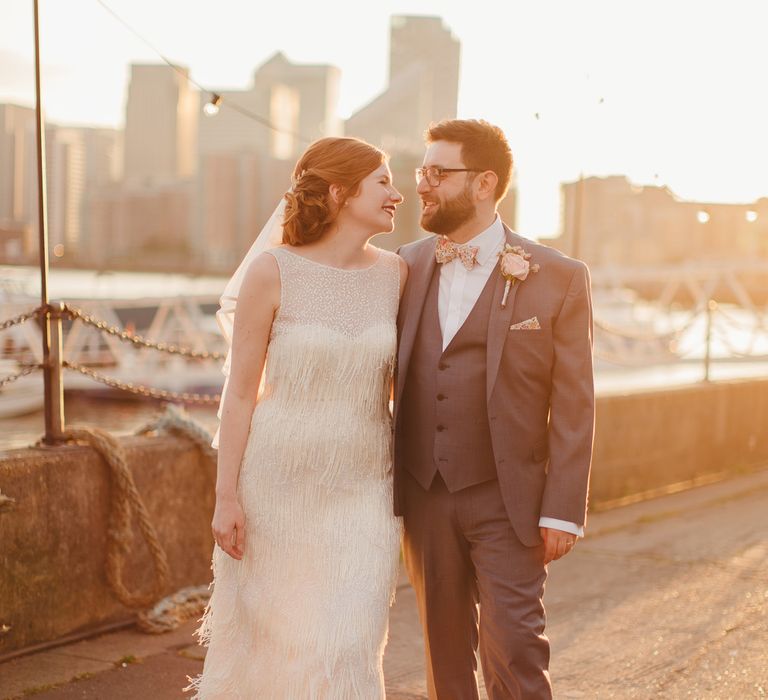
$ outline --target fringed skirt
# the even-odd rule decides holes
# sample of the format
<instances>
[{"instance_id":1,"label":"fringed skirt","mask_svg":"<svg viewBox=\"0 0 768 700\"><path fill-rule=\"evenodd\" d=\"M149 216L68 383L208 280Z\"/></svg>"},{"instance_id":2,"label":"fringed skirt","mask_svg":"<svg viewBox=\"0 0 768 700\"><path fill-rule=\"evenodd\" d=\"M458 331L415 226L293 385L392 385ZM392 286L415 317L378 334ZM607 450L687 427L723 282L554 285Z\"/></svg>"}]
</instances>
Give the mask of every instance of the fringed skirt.
<instances>
[{"instance_id":1,"label":"fringed skirt","mask_svg":"<svg viewBox=\"0 0 768 700\"><path fill-rule=\"evenodd\" d=\"M267 400L257 404L241 468L239 493L246 517L245 553L241 562L231 558L217 547L213 555L214 589L198 635L209 647L202 675L191 684L200 699L373 700L384 697L382 659L398 567L401 522L393 516L389 418L344 408L339 402L318 402L286 419L285 408Z\"/></svg>"}]
</instances>

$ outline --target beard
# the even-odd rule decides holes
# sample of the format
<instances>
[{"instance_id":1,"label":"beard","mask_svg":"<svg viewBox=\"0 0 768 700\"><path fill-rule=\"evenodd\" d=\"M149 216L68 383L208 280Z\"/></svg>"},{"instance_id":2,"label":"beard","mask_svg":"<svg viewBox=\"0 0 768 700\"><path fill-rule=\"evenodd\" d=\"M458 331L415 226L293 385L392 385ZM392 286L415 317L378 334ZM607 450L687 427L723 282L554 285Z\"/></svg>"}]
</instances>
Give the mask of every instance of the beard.
<instances>
[{"instance_id":1,"label":"beard","mask_svg":"<svg viewBox=\"0 0 768 700\"><path fill-rule=\"evenodd\" d=\"M448 235L452 233L468 221L472 219L475 214L475 205L470 194L469 188L465 187L461 194L442 202L437 202L436 212L429 214L422 213L420 220L421 227L426 231L437 234Z\"/></svg>"}]
</instances>

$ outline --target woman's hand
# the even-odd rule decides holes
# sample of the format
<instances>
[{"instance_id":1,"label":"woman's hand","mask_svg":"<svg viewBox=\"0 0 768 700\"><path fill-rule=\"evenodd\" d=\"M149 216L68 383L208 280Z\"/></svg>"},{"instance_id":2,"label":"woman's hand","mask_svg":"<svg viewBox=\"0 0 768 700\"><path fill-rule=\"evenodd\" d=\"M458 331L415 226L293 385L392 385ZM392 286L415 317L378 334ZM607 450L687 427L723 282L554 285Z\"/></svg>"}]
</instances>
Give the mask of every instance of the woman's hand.
<instances>
[{"instance_id":1,"label":"woman's hand","mask_svg":"<svg viewBox=\"0 0 768 700\"><path fill-rule=\"evenodd\" d=\"M230 556L238 561L243 558L245 534L244 530L245 520L242 508L236 495L223 497L217 496L212 525L212 532L217 545Z\"/></svg>"}]
</instances>

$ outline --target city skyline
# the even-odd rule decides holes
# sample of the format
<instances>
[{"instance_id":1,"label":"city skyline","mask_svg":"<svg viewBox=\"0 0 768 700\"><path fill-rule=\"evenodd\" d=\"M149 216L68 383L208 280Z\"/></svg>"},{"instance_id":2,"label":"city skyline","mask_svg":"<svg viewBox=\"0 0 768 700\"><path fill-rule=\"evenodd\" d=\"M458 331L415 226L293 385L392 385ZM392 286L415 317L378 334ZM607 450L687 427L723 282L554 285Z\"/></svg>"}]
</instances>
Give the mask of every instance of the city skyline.
<instances>
[{"instance_id":1,"label":"city skyline","mask_svg":"<svg viewBox=\"0 0 768 700\"><path fill-rule=\"evenodd\" d=\"M504 9L477 2L471 7L427 0L360 7L332 1L317 9L301 3L271 8L266 23L254 8L240 2L223 2L214 13L190 10L188 5L172 1L158 5L112 0L107 4L171 59L189 67L192 77L203 85L243 89L255 67L280 49L294 62L328 63L341 68L339 116L346 118L381 92L386 84L389 16L400 13L440 15L463 44L458 116L480 116L500 124L508 133L517 163L520 231L534 237L558 233L559 183L585 175L626 174L634 183L666 185L685 200L750 202L768 193L768 145L763 124L768 123L768 107L761 104L759 87L768 77L767 49L759 37L760 21L768 12L759 2L739 2L702 7L691 2L627 4L588 2L572 7L563 2L525 3ZM83 0L63 7L41 3L45 99L49 120L64 123L119 124L126 97L126 66L131 62L157 62L157 57L96 3ZM0 37L0 101L31 102L31 4L11 1ZM75 42L65 27L88 26Z\"/></svg>"},{"instance_id":2,"label":"city skyline","mask_svg":"<svg viewBox=\"0 0 768 700\"><path fill-rule=\"evenodd\" d=\"M292 63L278 51L254 72L251 86L245 91L214 90L224 99L215 116L206 116L208 95L191 88L187 67L160 62L132 64L124 130L47 124L48 156L48 213L50 252L66 264L121 267L143 265L153 268L227 271L241 258L290 182L290 171L304 147L296 132L315 138L346 132L385 145L407 201L399 212L397 232L375 242L390 250L420 236L418 202L412 171L421 163L423 123L456 116L459 44L440 18L393 16L388 88L344 124L337 115L339 69L326 65ZM32 258L36 225L32 204L36 183L34 172L34 109L0 103L0 257L15 261ZM499 208L506 221L514 223L514 191ZM243 119L242 112L268 115L273 128L265 128L259 119Z\"/></svg>"}]
</instances>

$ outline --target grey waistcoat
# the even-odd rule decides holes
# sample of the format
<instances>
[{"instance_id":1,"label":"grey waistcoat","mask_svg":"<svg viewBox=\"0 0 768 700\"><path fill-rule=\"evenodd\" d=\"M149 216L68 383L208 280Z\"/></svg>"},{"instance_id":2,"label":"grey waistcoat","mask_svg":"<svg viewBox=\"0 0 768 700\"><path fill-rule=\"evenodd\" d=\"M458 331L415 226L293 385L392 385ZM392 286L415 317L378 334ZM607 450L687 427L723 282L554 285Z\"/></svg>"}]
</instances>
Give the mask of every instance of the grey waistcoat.
<instances>
[{"instance_id":1,"label":"grey waistcoat","mask_svg":"<svg viewBox=\"0 0 768 700\"><path fill-rule=\"evenodd\" d=\"M451 492L493 479L497 476L490 434L486 401L486 346L488 323L495 278L493 272L468 317L444 351L438 313L438 297L440 268L438 264L432 277L411 356L401 407L403 457L405 466L423 488L428 489L438 471Z\"/></svg>"}]
</instances>

